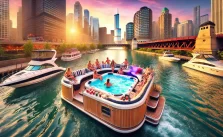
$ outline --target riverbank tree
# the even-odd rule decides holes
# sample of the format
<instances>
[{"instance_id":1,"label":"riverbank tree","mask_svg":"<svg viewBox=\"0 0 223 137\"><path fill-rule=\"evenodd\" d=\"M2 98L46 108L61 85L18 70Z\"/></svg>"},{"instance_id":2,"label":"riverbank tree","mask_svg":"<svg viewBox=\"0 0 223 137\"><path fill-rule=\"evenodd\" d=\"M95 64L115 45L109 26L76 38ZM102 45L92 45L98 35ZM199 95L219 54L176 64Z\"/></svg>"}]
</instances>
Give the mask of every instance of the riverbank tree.
<instances>
[{"instance_id":1,"label":"riverbank tree","mask_svg":"<svg viewBox=\"0 0 223 137\"><path fill-rule=\"evenodd\" d=\"M30 41L29 41L23 45L23 47L25 55L26 56L28 57L31 56L32 50L33 52L33 43Z\"/></svg>"}]
</instances>

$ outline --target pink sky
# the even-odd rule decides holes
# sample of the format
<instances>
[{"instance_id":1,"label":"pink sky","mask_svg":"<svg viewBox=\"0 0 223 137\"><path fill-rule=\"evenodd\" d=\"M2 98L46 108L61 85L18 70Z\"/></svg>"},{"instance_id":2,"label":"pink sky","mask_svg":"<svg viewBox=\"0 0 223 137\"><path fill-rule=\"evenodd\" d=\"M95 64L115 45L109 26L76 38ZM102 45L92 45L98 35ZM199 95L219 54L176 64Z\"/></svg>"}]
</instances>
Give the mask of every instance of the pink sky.
<instances>
[{"instance_id":1,"label":"pink sky","mask_svg":"<svg viewBox=\"0 0 223 137\"><path fill-rule=\"evenodd\" d=\"M119 10L120 16L120 24L122 31L122 37L125 30L125 26L128 22L132 22L134 14L143 6L146 6L152 9L153 13L153 20L156 21L158 20L158 16L161 14L161 10L165 7L169 8L171 15L172 13L173 21L177 16L181 21L188 20L193 20L193 8L197 5L201 5L201 15L206 14L210 14L210 4L206 1L208 0L203 0L199 3L200 0L198 0L195 2L189 2L193 0L185 0L185 5L179 4L175 4L174 0L121 0L79 0L83 8L83 10L87 8L90 12L90 16L97 17L99 18L100 27L107 27L107 28L110 33L110 30L114 29L114 14L117 13L117 9ZM21 6L21 0L10 0L10 18L13 22L13 27L16 27L17 25L16 17L19 6ZM69 13L73 13L74 4L76 0L67 0L67 14ZM164 5L165 2L169 2L165 4ZM173 1L172 3L170 2Z\"/></svg>"}]
</instances>

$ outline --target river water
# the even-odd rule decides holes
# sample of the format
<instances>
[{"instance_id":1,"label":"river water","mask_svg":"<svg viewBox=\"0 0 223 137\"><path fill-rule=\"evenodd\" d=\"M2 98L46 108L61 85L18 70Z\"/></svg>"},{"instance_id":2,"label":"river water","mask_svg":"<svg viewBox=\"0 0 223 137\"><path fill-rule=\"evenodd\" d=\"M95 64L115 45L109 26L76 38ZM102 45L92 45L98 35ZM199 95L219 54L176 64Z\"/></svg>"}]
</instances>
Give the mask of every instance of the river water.
<instances>
[{"instance_id":1,"label":"river water","mask_svg":"<svg viewBox=\"0 0 223 137\"><path fill-rule=\"evenodd\" d=\"M131 63L140 65L141 66L151 66L155 71L155 82L160 84L163 88L162 94L166 99L166 104L164 112L159 125L155 127L147 123L144 124L141 129L133 133L126 135L120 134L113 131L76 109L61 99L60 94L61 88L60 81L63 75L61 74L44 82L34 85L18 89L15 89L7 87L0 88L0 137L17 136L64 136L99 137L130 136L144 137L153 136L188 137L192 136L197 137L223 136L223 79L186 68L182 67L183 62L176 63L172 63L164 61L160 61L157 56L153 56L141 53L137 53L133 51L121 50L106 50L91 54L83 55L82 58L75 61L66 63L61 61L58 59L56 64L66 67L70 67L74 70L84 68L89 60L95 61L95 59L104 60L108 57L115 60L118 63L122 63L126 57Z\"/></svg>"}]
</instances>

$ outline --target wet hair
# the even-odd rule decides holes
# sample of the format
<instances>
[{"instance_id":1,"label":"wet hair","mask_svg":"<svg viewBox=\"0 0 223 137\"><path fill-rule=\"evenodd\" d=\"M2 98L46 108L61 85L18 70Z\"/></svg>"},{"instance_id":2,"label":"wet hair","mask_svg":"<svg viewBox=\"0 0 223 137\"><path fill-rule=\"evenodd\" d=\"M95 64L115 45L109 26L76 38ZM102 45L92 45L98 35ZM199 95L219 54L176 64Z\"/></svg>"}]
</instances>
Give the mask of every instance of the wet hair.
<instances>
[{"instance_id":1,"label":"wet hair","mask_svg":"<svg viewBox=\"0 0 223 137\"><path fill-rule=\"evenodd\" d=\"M107 85L110 81L110 79L107 79Z\"/></svg>"}]
</instances>

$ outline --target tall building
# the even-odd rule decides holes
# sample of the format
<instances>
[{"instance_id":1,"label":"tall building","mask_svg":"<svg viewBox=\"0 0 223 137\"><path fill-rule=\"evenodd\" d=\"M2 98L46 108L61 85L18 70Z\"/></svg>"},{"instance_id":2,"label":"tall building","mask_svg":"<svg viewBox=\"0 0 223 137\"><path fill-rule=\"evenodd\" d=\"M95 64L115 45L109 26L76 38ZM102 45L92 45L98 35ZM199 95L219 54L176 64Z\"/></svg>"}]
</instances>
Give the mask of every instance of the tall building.
<instances>
[{"instance_id":1,"label":"tall building","mask_svg":"<svg viewBox=\"0 0 223 137\"><path fill-rule=\"evenodd\" d=\"M212 20L215 24L215 32L218 33L223 33L223 0L211 0L211 22Z\"/></svg>"},{"instance_id":2,"label":"tall building","mask_svg":"<svg viewBox=\"0 0 223 137\"><path fill-rule=\"evenodd\" d=\"M90 16L90 35L93 39L93 16Z\"/></svg>"},{"instance_id":3,"label":"tall building","mask_svg":"<svg viewBox=\"0 0 223 137\"><path fill-rule=\"evenodd\" d=\"M160 38L161 39L166 39L171 38L172 34L171 35L172 31L172 14L169 13L169 9L165 7L162 11L161 16L159 18L159 22L158 20L159 24Z\"/></svg>"},{"instance_id":4,"label":"tall building","mask_svg":"<svg viewBox=\"0 0 223 137\"><path fill-rule=\"evenodd\" d=\"M193 36L193 24L192 20L187 20L183 22L182 22L178 25L177 34L178 37Z\"/></svg>"},{"instance_id":5,"label":"tall building","mask_svg":"<svg viewBox=\"0 0 223 137\"><path fill-rule=\"evenodd\" d=\"M178 37L177 34L178 30L178 26L180 23L178 18L175 18L174 26L173 31L172 37L174 38ZM193 30L192 29L192 31L193 31Z\"/></svg>"},{"instance_id":6,"label":"tall building","mask_svg":"<svg viewBox=\"0 0 223 137\"><path fill-rule=\"evenodd\" d=\"M152 39L155 40L159 39L159 25L157 21L153 21L152 24Z\"/></svg>"},{"instance_id":7,"label":"tall building","mask_svg":"<svg viewBox=\"0 0 223 137\"><path fill-rule=\"evenodd\" d=\"M138 40L144 39L147 40L152 38L152 10L150 8L146 7L141 7L140 10L135 13L134 18L134 37Z\"/></svg>"},{"instance_id":8,"label":"tall building","mask_svg":"<svg viewBox=\"0 0 223 137\"><path fill-rule=\"evenodd\" d=\"M131 42L134 37L134 23L133 22L129 22L128 24L127 22L126 29L126 40L127 42Z\"/></svg>"},{"instance_id":9,"label":"tall building","mask_svg":"<svg viewBox=\"0 0 223 137\"><path fill-rule=\"evenodd\" d=\"M17 28L11 28L10 31L10 41L16 41L17 32Z\"/></svg>"},{"instance_id":10,"label":"tall building","mask_svg":"<svg viewBox=\"0 0 223 137\"><path fill-rule=\"evenodd\" d=\"M19 41L23 41L22 25L22 7L19 7L19 11L17 13L17 29L16 40Z\"/></svg>"},{"instance_id":11,"label":"tall building","mask_svg":"<svg viewBox=\"0 0 223 137\"><path fill-rule=\"evenodd\" d=\"M82 13L83 15L82 11L82 7L79 1L76 1L74 5L74 22L75 28L78 32L82 32L83 27L82 23L83 25L83 21L82 18L83 17Z\"/></svg>"},{"instance_id":12,"label":"tall building","mask_svg":"<svg viewBox=\"0 0 223 137\"><path fill-rule=\"evenodd\" d=\"M114 15L114 25L115 23L114 28L114 42L117 43L121 43L121 29L119 25L119 13L118 13Z\"/></svg>"},{"instance_id":13,"label":"tall building","mask_svg":"<svg viewBox=\"0 0 223 137\"><path fill-rule=\"evenodd\" d=\"M68 42L72 42L72 38L74 33L75 33L74 22L74 14L73 13L69 13L66 18L66 41Z\"/></svg>"},{"instance_id":14,"label":"tall building","mask_svg":"<svg viewBox=\"0 0 223 137\"><path fill-rule=\"evenodd\" d=\"M89 23L90 20L90 16L89 11L90 10L86 9L84 11L84 33L88 35L89 35L89 25L90 21Z\"/></svg>"},{"instance_id":15,"label":"tall building","mask_svg":"<svg viewBox=\"0 0 223 137\"><path fill-rule=\"evenodd\" d=\"M199 30L200 26L200 6L196 6L194 9L193 15L194 17L193 24L194 22L194 35L198 35Z\"/></svg>"},{"instance_id":16,"label":"tall building","mask_svg":"<svg viewBox=\"0 0 223 137\"><path fill-rule=\"evenodd\" d=\"M102 44L106 44L107 42L107 28L105 27L100 27L99 30L99 42Z\"/></svg>"},{"instance_id":17,"label":"tall building","mask_svg":"<svg viewBox=\"0 0 223 137\"><path fill-rule=\"evenodd\" d=\"M209 21L209 15L207 14L200 16L200 24L202 24Z\"/></svg>"},{"instance_id":18,"label":"tall building","mask_svg":"<svg viewBox=\"0 0 223 137\"><path fill-rule=\"evenodd\" d=\"M60 42L65 40L66 34L66 0L37 0L39 1L33 0L22 0L22 4L23 30L23 39L28 39L29 37L28 36L40 37L44 39L46 41L56 41Z\"/></svg>"},{"instance_id":19,"label":"tall building","mask_svg":"<svg viewBox=\"0 0 223 137\"><path fill-rule=\"evenodd\" d=\"M9 0L0 0L0 40L8 40L9 38L9 30L10 32L9 23Z\"/></svg>"},{"instance_id":20,"label":"tall building","mask_svg":"<svg viewBox=\"0 0 223 137\"><path fill-rule=\"evenodd\" d=\"M92 33L93 35L92 39L93 37L93 42L98 43L99 41L99 19L98 18L94 18L93 17L92 22L93 28L92 26L93 31Z\"/></svg>"}]
</instances>

